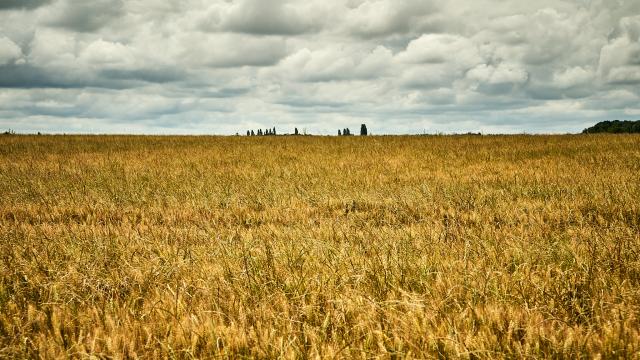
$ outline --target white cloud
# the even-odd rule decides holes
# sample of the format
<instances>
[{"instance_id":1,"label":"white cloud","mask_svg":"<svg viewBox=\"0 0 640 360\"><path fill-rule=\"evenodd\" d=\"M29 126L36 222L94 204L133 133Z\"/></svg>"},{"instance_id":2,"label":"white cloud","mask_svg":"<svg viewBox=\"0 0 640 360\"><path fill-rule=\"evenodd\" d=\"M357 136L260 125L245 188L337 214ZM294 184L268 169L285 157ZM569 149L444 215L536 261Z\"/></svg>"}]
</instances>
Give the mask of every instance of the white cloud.
<instances>
[{"instance_id":1,"label":"white cloud","mask_svg":"<svg viewBox=\"0 0 640 360\"><path fill-rule=\"evenodd\" d=\"M432 16L437 13L437 8L432 1L418 0L369 0L363 1L349 9L346 14L346 28L352 33L359 36L370 37L386 36L401 33L408 33L432 30L439 25L439 18Z\"/></svg>"},{"instance_id":2,"label":"white cloud","mask_svg":"<svg viewBox=\"0 0 640 360\"><path fill-rule=\"evenodd\" d=\"M400 84L405 87L410 88L423 88L430 89L444 87L449 87L453 86L453 82L458 78L459 72L452 71L452 68L446 64L426 64L424 65L410 66L403 70L402 72Z\"/></svg>"},{"instance_id":3,"label":"white cloud","mask_svg":"<svg viewBox=\"0 0 640 360\"><path fill-rule=\"evenodd\" d=\"M19 46L12 41L6 37L1 36L0 39L0 65L4 65L21 59L23 55L22 56L22 51Z\"/></svg>"},{"instance_id":4,"label":"white cloud","mask_svg":"<svg viewBox=\"0 0 640 360\"><path fill-rule=\"evenodd\" d=\"M37 30L30 45L30 51L28 55L28 61L33 64L44 67L74 67L76 60L77 39L75 34L46 28L42 28Z\"/></svg>"},{"instance_id":5,"label":"white cloud","mask_svg":"<svg viewBox=\"0 0 640 360\"><path fill-rule=\"evenodd\" d=\"M278 71L301 81L324 81L358 79L371 79L381 77L387 73L393 57L391 51L383 46L379 46L369 51L357 50L335 45L313 51L305 47L284 59Z\"/></svg>"},{"instance_id":6,"label":"white cloud","mask_svg":"<svg viewBox=\"0 0 640 360\"><path fill-rule=\"evenodd\" d=\"M258 38L245 35L224 33L212 34L196 32L192 33L185 33L175 37L176 46L181 49L178 60L186 64L204 65L214 67L268 66L277 64L279 60L286 56L287 49L285 41L279 38Z\"/></svg>"},{"instance_id":7,"label":"white cloud","mask_svg":"<svg viewBox=\"0 0 640 360\"><path fill-rule=\"evenodd\" d=\"M620 27L622 30L630 40L636 42L640 41L640 15L635 16L627 17L620 19Z\"/></svg>"},{"instance_id":8,"label":"white cloud","mask_svg":"<svg viewBox=\"0 0 640 360\"><path fill-rule=\"evenodd\" d=\"M515 64L508 64L502 63L497 66L482 64L470 70L466 75L468 79L480 83L484 83L492 85L507 84L522 84L526 82L528 78L528 73L521 67Z\"/></svg>"},{"instance_id":9,"label":"white cloud","mask_svg":"<svg viewBox=\"0 0 640 360\"><path fill-rule=\"evenodd\" d=\"M579 67L572 67L561 70L554 72L553 77L553 85L558 88L566 89L578 86L589 85L595 78L595 73L591 68Z\"/></svg>"},{"instance_id":10,"label":"white cloud","mask_svg":"<svg viewBox=\"0 0 640 360\"><path fill-rule=\"evenodd\" d=\"M620 20L620 27L623 33L618 37L613 39L601 49L598 73L606 83L626 83L633 84L640 83L640 42L638 38L640 37L640 16L624 18Z\"/></svg>"},{"instance_id":11,"label":"white cloud","mask_svg":"<svg viewBox=\"0 0 640 360\"><path fill-rule=\"evenodd\" d=\"M475 44L467 38L461 36L446 34L426 34L410 42L405 51L400 52L395 58L398 68L402 70L401 81L402 85L410 88L421 87L429 89L444 87L452 87L456 81L462 79L466 71L485 62Z\"/></svg>"},{"instance_id":12,"label":"white cloud","mask_svg":"<svg viewBox=\"0 0 640 360\"><path fill-rule=\"evenodd\" d=\"M497 17L483 29L474 36L474 41L483 45L483 50L493 59L498 61L519 62L529 66L540 66L558 62L572 65L592 61L598 56L593 53L594 48L600 46L606 37L601 28L599 32L593 30L594 25L586 9L577 9L571 13L561 12L553 8L542 8L531 14L519 14Z\"/></svg>"},{"instance_id":13,"label":"white cloud","mask_svg":"<svg viewBox=\"0 0 640 360\"><path fill-rule=\"evenodd\" d=\"M102 68L106 67L111 68L127 68L132 66L135 61L135 56L132 50L127 46L123 44L115 42L105 41L102 39L98 39L87 46L80 54L80 59L86 62L88 65Z\"/></svg>"},{"instance_id":14,"label":"white cloud","mask_svg":"<svg viewBox=\"0 0 640 360\"><path fill-rule=\"evenodd\" d=\"M469 68L482 62L482 59L475 44L465 37L455 35L443 34L425 34L409 43L406 50L398 55L397 58L400 62L411 63L428 63L437 64L441 63L454 64L458 67L465 68Z\"/></svg>"}]
</instances>

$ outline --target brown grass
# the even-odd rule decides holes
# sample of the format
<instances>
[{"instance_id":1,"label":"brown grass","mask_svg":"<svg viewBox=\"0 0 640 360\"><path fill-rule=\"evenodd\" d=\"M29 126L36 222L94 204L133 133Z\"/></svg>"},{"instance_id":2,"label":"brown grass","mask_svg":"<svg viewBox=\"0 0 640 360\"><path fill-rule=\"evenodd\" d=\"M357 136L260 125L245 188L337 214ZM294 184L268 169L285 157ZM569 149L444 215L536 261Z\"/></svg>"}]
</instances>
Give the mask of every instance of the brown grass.
<instances>
[{"instance_id":1,"label":"brown grass","mask_svg":"<svg viewBox=\"0 0 640 360\"><path fill-rule=\"evenodd\" d=\"M510 358L640 357L640 136L573 136L291 137L202 137L0 136L0 357L33 357L256 358L413 358L417 357Z\"/></svg>"}]
</instances>

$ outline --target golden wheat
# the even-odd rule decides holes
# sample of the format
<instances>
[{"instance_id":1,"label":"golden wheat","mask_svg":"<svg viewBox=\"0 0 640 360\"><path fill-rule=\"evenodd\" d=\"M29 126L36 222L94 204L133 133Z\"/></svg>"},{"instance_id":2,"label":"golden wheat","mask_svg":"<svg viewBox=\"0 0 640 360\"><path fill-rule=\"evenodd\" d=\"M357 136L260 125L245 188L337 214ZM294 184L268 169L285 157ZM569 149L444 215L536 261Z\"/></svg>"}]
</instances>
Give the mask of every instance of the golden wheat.
<instances>
[{"instance_id":1,"label":"golden wheat","mask_svg":"<svg viewBox=\"0 0 640 360\"><path fill-rule=\"evenodd\" d=\"M85 136L2 136L0 144L0 357L233 358L410 358L443 357L468 358L629 358L640 357L640 136L521 136L331 137L167 137Z\"/></svg>"}]
</instances>

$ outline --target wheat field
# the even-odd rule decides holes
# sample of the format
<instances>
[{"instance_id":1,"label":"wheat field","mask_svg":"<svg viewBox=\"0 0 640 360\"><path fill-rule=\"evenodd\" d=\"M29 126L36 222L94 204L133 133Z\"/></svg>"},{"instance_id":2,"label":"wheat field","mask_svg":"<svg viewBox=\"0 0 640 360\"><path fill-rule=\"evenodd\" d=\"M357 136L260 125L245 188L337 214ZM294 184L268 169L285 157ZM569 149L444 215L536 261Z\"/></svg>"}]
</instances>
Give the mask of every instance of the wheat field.
<instances>
[{"instance_id":1,"label":"wheat field","mask_svg":"<svg viewBox=\"0 0 640 360\"><path fill-rule=\"evenodd\" d=\"M640 135L314 137L310 136L241 137L30 136L0 136L0 357L7 358L438 358L640 358Z\"/></svg>"}]
</instances>

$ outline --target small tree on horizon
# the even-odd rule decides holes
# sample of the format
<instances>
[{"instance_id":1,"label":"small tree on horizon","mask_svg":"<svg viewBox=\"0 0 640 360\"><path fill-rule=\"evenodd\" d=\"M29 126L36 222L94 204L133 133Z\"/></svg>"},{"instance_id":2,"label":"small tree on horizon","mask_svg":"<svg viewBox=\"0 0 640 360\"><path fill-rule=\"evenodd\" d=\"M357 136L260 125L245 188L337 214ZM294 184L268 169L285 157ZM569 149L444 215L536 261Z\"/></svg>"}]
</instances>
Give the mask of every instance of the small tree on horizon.
<instances>
[{"instance_id":1,"label":"small tree on horizon","mask_svg":"<svg viewBox=\"0 0 640 360\"><path fill-rule=\"evenodd\" d=\"M367 136L368 134L368 133L367 129L366 124L361 124L360 135L363 136Z\"/></svg>"},{"instance_id":2,"label":"small tree on horizon","mask_svg":"<svg viewBox=\"0 0 640 360\"><path fill-rule=\"evenodd\" d=\"M297 127L295 127L294 132L295 135L299 135L299 133Z\"/></svg>"},{"instance_id":3,"label":"small tree on horizon","mask_svg":"<svg viewBox=\"0 0 640 360\"><path fill-rule=\"evenodd\" d=\"M342 136L342 133L340 129L338 131L338 136Z\"/></svg>"}]
</instances>

